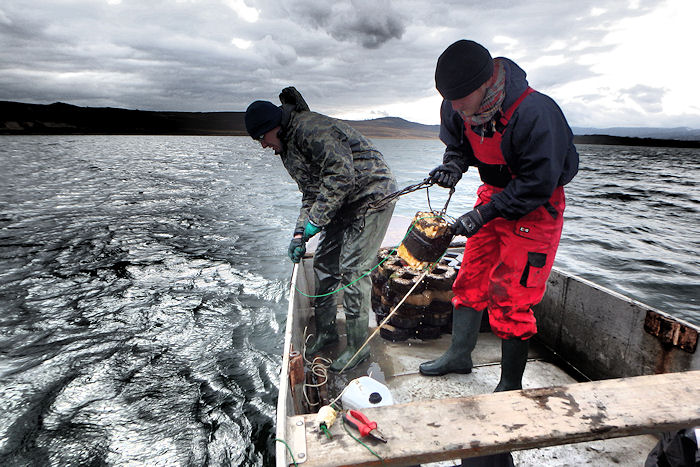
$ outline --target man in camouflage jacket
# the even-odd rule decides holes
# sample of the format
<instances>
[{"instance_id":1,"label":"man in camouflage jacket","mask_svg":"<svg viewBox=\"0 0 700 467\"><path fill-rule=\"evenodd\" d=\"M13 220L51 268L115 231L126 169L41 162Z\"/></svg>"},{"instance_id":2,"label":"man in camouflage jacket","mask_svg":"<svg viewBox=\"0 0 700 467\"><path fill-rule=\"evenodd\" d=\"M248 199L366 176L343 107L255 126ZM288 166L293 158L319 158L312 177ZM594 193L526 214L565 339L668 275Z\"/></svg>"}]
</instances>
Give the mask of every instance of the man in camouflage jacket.
<instances>
[{"instance_id":1,"label":"man in camouflage jacket","mask_svg":"<svg viewBox=\"0 0 700 467\"><path fill-rule=\"evenodd\" d=\"M367 338L371 288L370 277L364 274L371 269L393 212L393 203L379 210L369 208L370 203L380 200L396 190L396 180L381 154L370 141L344 122L310 111L302 96L291 86L280 93L281 107L267 101L255 101L248 107L245 117L246 129L251 136L260 142L263 148L271 148L280 155L285 168L297 183L302 195L302 204L289 249L289 256L296 264L304 254L306 241L317 233L322 232L314 257L316 338L305 351L310 355L339 340L335 325L336 303L334 291L344 287L343 304L346 320L347 346L330 367L335 371L353 367L369 357L369 348L365 347L356 357L352 358Z\"/></svg>"}]
</instances>

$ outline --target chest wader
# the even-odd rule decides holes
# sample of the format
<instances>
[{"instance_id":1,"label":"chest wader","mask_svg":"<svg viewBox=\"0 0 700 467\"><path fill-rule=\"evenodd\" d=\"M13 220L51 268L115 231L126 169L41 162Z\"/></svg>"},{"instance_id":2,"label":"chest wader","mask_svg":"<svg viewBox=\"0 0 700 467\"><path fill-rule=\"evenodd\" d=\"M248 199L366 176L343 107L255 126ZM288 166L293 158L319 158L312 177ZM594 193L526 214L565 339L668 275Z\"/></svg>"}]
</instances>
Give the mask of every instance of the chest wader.
<instances>
[{"instance_id":1,"label":"chest wader","mask_svg":"<svg viewBox=\"0 0 700 467\"><path fill-rule=\"evenodd\" d=\"M478 310L461 304L458 296L453 299L453 323L452 340L449 350L438 359L422 363L419 367L420 373L428 376L443 375L449 373L471 373L473 365L471 355L477 341L483 309ZM502 134L514 112L523 100L534 90L529 87L505 113L500 120L501 132L495 130L492 137L485 137L472 131L468 123L465 123L465 135L468 139L473 150L475 157L484 163L492 165L507 165L501 149ZM521 389L521 381L527 357L528 341L519 339L502 339L501 378L495 391L503 391L515 389ZM461 267L465 269L473 266L464 262ZM460 292L453 286L456 296ZM468 240L466 248L470 248Z\"/></svg>"},{"instance_id":2,"label":"chest wader","mask_svg":"<svg viewBox=\"0 0 700 467\"><path fill-rule=\"evenodd\" d=\"M501 375L500 380L494 392L522 389L522 378L526 364L529 344L529 340L516 338L501 338ZM474 151L476 157L484 163L502 165L506 164L501 148L502 133L494 131L493 137L487 138L477 135L467 126L465 133ZM462 466L475 467L512 467L514 463L510 452L467 459L462 459ZM508 110L501 122L504 129L515 110L525 97L535 90L528 88Z\"/></svg>"},{"instance_id":3,"label":"chest wader","mask_svg":"<svg viewBox=\"0 0 700 467\"><path fill-rule=\"evenodd\" d=\"M501 372L501 378L494 392L522 389L522 377L526 364L529 344L529 340L522 340L518 338L502 339ZM474 151L475 155L480 161L490 164L507 165L501 149L502 133L495 131L491 138L483 138L472 131L466 124L465 133ZM503 132L518 105L535 89L528 87L507 111L501 121Z\"/></svg>"},{"instance_id":4,"label":"chest wader","mask_svg":"<svg viewBox=\"0 0 700 467\"><path fill-rule=\"evenodd\" d=\"M307 355L311 355L339 339L336 324L337 303L335 291L343 287L342 303L345 316L346 336L346 346L329 368L337 373L350 362L346 369L351 369L369 357L370 349L367 345L354 359L350 360L363 345L369 334L369 311L371 307L371 278L364 274L373 267L378 252L392 216L395 202L380 210L368 210L364 217L357 218L348 226L330 224L324 230L314 257L314 270L316 295L326 295L315 299L315 318L317 338L313 344L307 348Z\"/></svg>"}]
</instances>

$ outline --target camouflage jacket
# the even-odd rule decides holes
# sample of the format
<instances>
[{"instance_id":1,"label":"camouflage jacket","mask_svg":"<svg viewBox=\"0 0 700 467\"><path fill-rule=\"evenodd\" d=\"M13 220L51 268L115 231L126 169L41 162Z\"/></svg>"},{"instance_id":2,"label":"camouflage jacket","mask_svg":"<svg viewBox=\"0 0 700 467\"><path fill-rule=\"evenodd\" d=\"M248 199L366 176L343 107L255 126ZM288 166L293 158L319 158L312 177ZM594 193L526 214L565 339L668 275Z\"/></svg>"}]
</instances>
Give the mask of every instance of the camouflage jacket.
<instances>
[{"instance_id":1,"label":"camouflage jacket","mask_svg":"<svg viewBox=\"0 0 700 467\"><path fill-rule=\"evenodd\" d=\"M310 111L296 112L293 107L286 104L282 106L283 114L280 136L283 146L281 157L285 167L298 186L302 194L302 205L294 232L303 232L307 219L321 228L332 222L348 222L357 217L364 215L369 204L397 190L395 178L378 150L364 136L347 124L327 116Z\"/></svg>"}]
</instances>

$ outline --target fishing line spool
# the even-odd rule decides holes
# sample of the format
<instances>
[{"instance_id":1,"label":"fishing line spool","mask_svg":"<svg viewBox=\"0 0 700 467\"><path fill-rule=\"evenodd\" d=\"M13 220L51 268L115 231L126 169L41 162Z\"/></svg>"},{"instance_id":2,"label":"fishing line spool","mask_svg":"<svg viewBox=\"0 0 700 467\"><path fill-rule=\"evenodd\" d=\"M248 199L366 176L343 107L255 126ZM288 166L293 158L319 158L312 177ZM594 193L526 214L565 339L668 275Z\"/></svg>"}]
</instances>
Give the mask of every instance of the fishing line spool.
<instances>
[{"instance_id":1,"label":"fishing line spool","mask_svg":"<svg viewBox=\"0 0 700 467\"><path fill-rule=\"evenodd\" d=\"M321 407L316 416L315 422L319 431L326 432L332 426L335 421L337 417L337 411L329 405L324 405L326 406Z\"/></svg>"}]
</instances>

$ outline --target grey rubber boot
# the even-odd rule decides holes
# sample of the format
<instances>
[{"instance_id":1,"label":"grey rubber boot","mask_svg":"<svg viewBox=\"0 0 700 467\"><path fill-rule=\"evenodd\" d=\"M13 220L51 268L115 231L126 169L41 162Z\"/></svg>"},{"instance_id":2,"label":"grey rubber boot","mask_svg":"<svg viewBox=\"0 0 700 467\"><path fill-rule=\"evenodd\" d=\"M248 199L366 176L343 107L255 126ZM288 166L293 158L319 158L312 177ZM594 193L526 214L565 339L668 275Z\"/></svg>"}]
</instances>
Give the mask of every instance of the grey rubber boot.
<instances>
[{"instance_id":1,"label":"grey rubber boot","mask_svg":"<svg viewBox=\"0 0 700 467\"><path fill-rule=\"evenodd\" d=\"M333 309L322 309L316 308L314 316L315 319L316 333L313 343L307 345L306 351L306 355L314 355L327 346L338 341L339 337L336 328L335 314Z\"/></svg>"},{"instance_id":2,"label":"grey rubber boot","mask_svg":"<svg viewBox=\"0 0 700 467\"><path fill-rule=\"evenodd\" d=\"M477 311L471 308L463 307L456 307L453 312L452 337L450 348L442 356L437 359L426 362L420 364L419 369L420 373L427 376L439 376L450 373L469 374L472 370L472 364L471 353L475 347L480 327L483 311Z\"/></svg>"},{"instance_id":3,"label":"grey rubber boot","mask_svg":"<svg viewBox=\"0 0 700 467\"><path fill-rule=\"evenodd\" d=\"M342 370L348 362L358 350L363 345L369 334L368 322L366 313L364 320L362 316L353 318L348 317L346 313L347 344L346 348L330 366L331 371L338 372ZM350 363L345 369L346 371L353 368L369 357L370 353L369 344L362 349L362 350Z\"/></svg>"},{"instance_id":4,"label":"grey rubber boot","mask_svg":"<svg viewBox=\"0 0 700 467\"><path fill-rule=\"evenodd\" d=\"M498 392L522 389L522 378L526 364L528 354L529 340L521 340L517 339L502 339L502 345L501 368L501 378L494 392Z\"/></svg>"}]
</instances>

